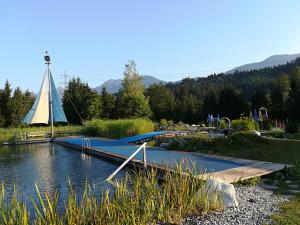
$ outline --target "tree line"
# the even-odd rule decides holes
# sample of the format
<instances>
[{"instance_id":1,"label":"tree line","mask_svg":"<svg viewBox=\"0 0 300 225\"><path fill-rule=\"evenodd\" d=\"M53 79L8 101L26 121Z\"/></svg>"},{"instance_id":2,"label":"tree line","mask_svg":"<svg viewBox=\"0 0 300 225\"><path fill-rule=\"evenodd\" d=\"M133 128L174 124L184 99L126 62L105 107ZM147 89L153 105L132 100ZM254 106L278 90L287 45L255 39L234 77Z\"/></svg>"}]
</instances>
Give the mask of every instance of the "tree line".
<instances>
[{"instance_id":1,"label":"tree line","mask_svg":"<svg viewBox=\"0 0 300 225\"><path fill-rule=\"evenodd\" d=\"M155 84L146 89L143 86L134 61L130 61L125 66L124 78L121 90L116 94L111 94L104 88L99 95L85 84L81 83L79 78L71 80L63 98L63 103L67 116L72 115L71 123L79 123L81 119L78 114L86 115L83 119L99 118L110 119L144 117L149 117L157 121L161 119L173 120L175 122L181 121L189 123L198 123L206 120L208 114L223 116L233 119L238 118L242 115L247 116L255 110L259 110L260 106L268 109L269 117L275 119L283 119L300 120L300 59L285 65L245 72L236 72L233 74L215 74L205 78L199 78L195 79L187 78L177 83L161 84ZM84 98L79 98L89 92L92 100L81 102ZM86 91L81 91L74 87L80 85L85 86ZM74 109L74 105L79 107L79 114Z\"/></svg>"},{"instance_id":2,"label":"tree line","mask_svg":"<svg viewBox=\"0 0 300 225\"><path fill-rule=\"evenodd\" d=\"M79 78L74 78L69 81L62 98L64 110L70 124L81 124L85 121L95 118L108 119L148 117L157 121L161 119L173 120L175 122L182 121L188 123L198 123L206 120L208 114L224 116L234 119L239 117L243 114L247 116L250 111L257 110L261 107L267 107L270 118L300 120L300 58L292 62L284 65L252 71L236 72L232 74L214 74L204 78L186 78L177 83L155 84L146 89L142 84L141 77L137 71L135 62L131 60L125 65L124 76L121 90L115 94L111 94L104 88L99 94ZM4 89L0 89L0 127L19 126L21 120L33 104L34 95L28 91L22 92L20 88L16 88L13 93L7 80Z\"/></svg>"},{"instance_id":3,"label":"tree line","mask_svg":"<svg viewBox=\"0 0 300 225\"><path fill-rule=\"evenodd\" d=\"M9 82L7 80L6 82L3 89L0 89L0 127L16 127L22 125L21 122L22 119L30 109L34 101L35 97L31 92L27 90L24 92L18 87L13 91Z\"/></svg>"}]
</instances>

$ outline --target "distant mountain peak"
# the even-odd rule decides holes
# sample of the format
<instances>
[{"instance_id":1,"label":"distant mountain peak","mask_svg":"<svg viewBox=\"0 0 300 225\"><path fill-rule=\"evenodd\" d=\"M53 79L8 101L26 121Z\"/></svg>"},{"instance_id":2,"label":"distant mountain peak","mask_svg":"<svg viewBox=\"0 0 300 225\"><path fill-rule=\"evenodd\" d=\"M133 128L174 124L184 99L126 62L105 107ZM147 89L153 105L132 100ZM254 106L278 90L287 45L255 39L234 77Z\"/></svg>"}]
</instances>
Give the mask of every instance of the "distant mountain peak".
<instances>
[{"instance_id":1,"label":"distant mountain peak","mask_svg":"<svg viewBox=\"0 0 300 225\"><path fill-rule=\"evenodd\" d=\"M239 72L243 71L247 71L261 69L274 66L283 65L296 59L300 57L300 53L298 54L288 54L274 55L269 57L264 60L259 62L251 63L236 67L226 72L226 74L231 74L237 71Z\"/></svg>"},{"instance_id":2,"label":"distant mountain peak","mask_svg":"<svg viewBox=\"0 0 300 225\"><path fill-rule=\"evenodd\" d=\"M105 87L108 92L111 93L116 93L121 89L122 85L122 79L110 79L106 81L101 85L95 88L95 90L99 93L101 92L104 87ZM164 84L167 82L149 75L143 75L142 78L142 82L146 88L147 88L153 84L163 83Z\"/></svg>"}]
</instances>

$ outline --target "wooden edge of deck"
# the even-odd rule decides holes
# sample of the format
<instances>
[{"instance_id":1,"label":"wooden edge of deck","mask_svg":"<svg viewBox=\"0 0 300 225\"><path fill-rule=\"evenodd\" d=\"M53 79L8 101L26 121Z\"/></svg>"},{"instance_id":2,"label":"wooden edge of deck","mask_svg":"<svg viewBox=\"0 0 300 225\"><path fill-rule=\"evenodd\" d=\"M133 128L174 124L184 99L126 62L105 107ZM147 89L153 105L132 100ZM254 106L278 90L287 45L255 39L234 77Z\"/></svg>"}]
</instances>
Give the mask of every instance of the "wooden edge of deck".
<instances>
[{"instance_id":1,"label":"wooden edge of deck","mask_svg":"<svg viewBox=\"0 0 300 225\"><path fill-rule=\"evenodd\" d=\"M240 167L234 168L216 172L201 174L203 175L199 175L199 177L206 180L211 178L218 179L222 180L229 183L232 183L249 179L256 177L258 177L283 170L285 168L293 167L291 166L293 165L268 162L260 162Z\"/></svg>"},{"instance_id":2,"label":"wooden edge of deck","mask_svg":"<svg viewBox=\"0 0 300 225\"><path fill-rule=\"evenodd\" d=\"M25 140L21 141L5 142L1 144L3 145L20 145L33 144L44 143L49 142L53 139L49 138L44 138L42 139L37 139Z\"/></svg>"}]
</instances>

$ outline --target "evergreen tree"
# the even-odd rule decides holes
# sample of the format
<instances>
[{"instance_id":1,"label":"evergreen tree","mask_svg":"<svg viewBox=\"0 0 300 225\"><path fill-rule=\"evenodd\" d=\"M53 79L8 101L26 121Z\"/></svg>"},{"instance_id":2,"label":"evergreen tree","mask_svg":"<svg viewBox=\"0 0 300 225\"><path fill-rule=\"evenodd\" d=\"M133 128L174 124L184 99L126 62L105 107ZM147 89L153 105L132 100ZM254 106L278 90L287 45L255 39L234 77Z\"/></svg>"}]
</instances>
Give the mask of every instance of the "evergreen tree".
<instances>
[{"instance_id":1,"label":"evergreen tree","mask_svg":"<svg viewBox=\"0 0 300 225\"><path fill-rule=\"evenodd\" d=\"M102 105L103 110L103 114L102 114L104 118L108 119L112 119L114 115L115 105L115 99L114 95L110 94L106 89L105 86L102 90L101 95L102 101L103 107Z\"/></svg>"},{"instance_id":2,"label":"evergreen tree","mask_svg":"<svg viewBox=\"0 0 300 225\"><path fill-rule=\"evenodd\" d=\"M213 90L212 90L206 94L204 98L203 105L203 118L206 119L208 114L212 114L214 115L218 114L218 97L215 91Z\"/></svg>"},{"instance_id":3,"label":"evergreen tree","mask_svg":"<svg viewBox=\"0 0 300 225\"><path fill-rule=\"evenodd\" d=\"M21 124L21 120L24 112L24 100L25 100L22 92L20 88L18 86L14 91L11 101L12 114L11 117L11 125L13 126L17 126Z\"/></svg>"},{"instance_id":4,"label":"evergreen tree","mask_svg":"<svg viewBox=\"0 0 300 225\"><path fill-rule=\"evenodd\" d=\"M281 75L278 79L279 90L281 91L283 98L283 99L285 102L287 98L289 93L290 87L290 82L288 74L285 73Z\"/></svg>"},{"instance_id":5,"label":"evergreen tree","mask_svg":"<svg viewBox=\"0 0 300 225\"><path fill-rule=\"evenodd\" d=\"M0 101L0 108L2 117L1 122L3 127L9 127L12 123L12 116L11 99L11 95L12 91L11 86L7 80L4 88L1 92Z\"/></svg>"},{"instance_id":6,"label":"evergreen tree","mask_svg":"<svg viewBox=\"0 0 300 225\"><path fill-rule=\"evenodd\" d=\"M251 106L252 110L257 109L255 110L259 110L260 107L264 107L269 108L269 103L270 105L269 101L266 91L261 89L257 89L253 97L252 96L251 104L252 102Z\"/></svg>"},{"instance_id":7,"label":"evergreen tree","mask_svg":"<svg viewBox=\"0 0 300 225\"><path fill-rule=\"evenodd\" d=\"M123 78L122 89L118 94L117 103L117 115L120 117L127 118L146 117L150 117L151 113L150 107L147 99L144 94L144 87L141 81L141 78L138 73L136 69L136 65L134 61L130 60L125 66L124 79Z\"/></svg>"},{"instance_id":8,"label":"evergreen tree","mask_svg":"<svg viewBox=\"0 0 300 225\"><path fill-rule=\"evenodd\" d=\"M183 96L181 100L181 105L180 105L182 113L182 121L186 121L188 123L198 123L200 120L202 116L202 102L194 95L185 95L187 96Z\"/></svg>"},{"instance_id":9,"label":"evergreen tree","mask_svg":"<svg viewBox=\"0 0 300 225\"><path fill-rule=\"evenodd\" d=\"M66 115L69 122L73 124L79 124L85 121L85 120L89 120L93 118L99 118L102 113L102 107L101 96L90 88L87 83L83 83L78 77L77 79L73 78L74 79L70 80L66 89L63 96L63 107Z\"/></svg>"},{"instance_id":10,"label":"evergreen tree","mask_svg":"<svg viewBox=\"0 0 300 225\"><path fill-rule=\"evenodd\" d=\"M290 82L289 78L287 74L283 74L278 77L277 81L277 85L271 90L271 103L270 116L273 118L281 119L285 119L287 116L287 101L290 89Z\"/></svg>"},{"instance_id":11,"label":"evergreen tree","mask_svg":"<svg viewBox=\"0 0 300 225\"><path fill-rule=\"evenodd\" d=\"M154 84L149 87L147 91L147 95L149 98L149 102L151 109L153 113L153 117L157 122L161 119L166 119L168 120L173 119L173 113L175 106L175 102L174 97L170 90L166 88L166 86L162 84Z\"/></svg>"},{"instance_id":12,"label":"evergreen tree","mask_svg":"<svg viewBox=\"0 0 300 225\"><path fill-rule=\"evenodd\" d=\"M288 115L290 119L300 121L300 67L298 67L293 71L293 75L291 81L291 88L289 94L289 98L287 102L288 111Z\"/></svg>"},{"instance_id":13,"label":"evergreen tree","mask_svg":"<svg viewBox=\"0 0 300 225\"><path fill-rule=\"evenodd\" d=\"M248 114L249 110L249 106L248 104L240 93L231 88L224 88L219 94L219 102L218 106L220 115L223 116L229 117L230 119L234 119L239 118L242 113Z\"/></svg>"},{"instance_id":14,"label":"evergreen tree","mask_svg":"<svg viewBox=\"0 0 300 225\"><path fill-rule=\"evenodd\" d=\"M284 119L286 118L285 103L283 93L280 89L278 85L277 87L274 87L271 91L271 104L269 112L269 116L272 118L279 119Z\"/></svg>"}]
</instances>

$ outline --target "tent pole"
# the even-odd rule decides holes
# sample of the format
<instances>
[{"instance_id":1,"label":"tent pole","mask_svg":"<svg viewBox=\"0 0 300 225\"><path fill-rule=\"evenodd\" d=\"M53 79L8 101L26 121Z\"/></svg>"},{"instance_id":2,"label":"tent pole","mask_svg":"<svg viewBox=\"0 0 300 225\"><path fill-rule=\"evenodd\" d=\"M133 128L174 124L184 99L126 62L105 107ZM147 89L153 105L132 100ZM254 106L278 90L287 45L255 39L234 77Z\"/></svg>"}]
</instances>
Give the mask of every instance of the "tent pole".
<instances>
[{"instance_id":1,"label":"tent pole","mask_svg":"<svg viewBox=\"0 0 300 225\"><path fill-rule=\"evenodd\" d=\"M46 51L46 53L45 60L48 67L47 70L48 68L48 73L49 89L49 93L50 109L50 113L51 129L51 138L54 138L54 132L53 119L53 115L52 98L51 81L50 64L51 64L50 57Z\"/></svg>"}]
</instances>

